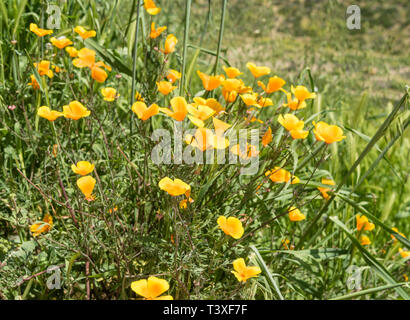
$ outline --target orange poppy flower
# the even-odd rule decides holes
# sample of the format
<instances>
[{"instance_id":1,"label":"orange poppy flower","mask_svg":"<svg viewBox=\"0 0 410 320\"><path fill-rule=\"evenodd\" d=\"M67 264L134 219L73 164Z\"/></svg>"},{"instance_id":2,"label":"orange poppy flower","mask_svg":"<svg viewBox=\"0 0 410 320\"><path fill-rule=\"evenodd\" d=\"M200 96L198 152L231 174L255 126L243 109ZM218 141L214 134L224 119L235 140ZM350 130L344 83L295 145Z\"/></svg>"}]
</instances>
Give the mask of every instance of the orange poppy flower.
<instances>
[{"instance_id":1,"label":"orange poppy flower","mask_svg":"<svg viewBox=\"0 0 410 320\"><path fill-rule=\"evenodd\" d=\"M64 115L63 114L63 113L53 110L52 110L47 106L40 106L37 112L38 116L39 116L46 119L50 121L54 121L58 118Z\"/></svg>"},{"instance_id":2,"label":"orange poppy flower","mask_svg":"<svg viewBox=\"0 0 410 320\"><path fill-rule=\"evenodd\" d=\"M364 246L365 245L370 245L371 243L371 242L368 236L364 235L362 235L360 239L360 244Z\"/></svg>"},{"instance_id":3,"label":"orange poppy flower","mask_svg":"<svg viewBox=\"0 0 410 320\"><path fill-rule=\"evenodd\" d=\"M234 217L229 217L227 218L223 216L219 216L217 220L217 223L222 231L226 234L234 238L234 239L238 239L241 238L244 232L244 229L240 220Z\"/></svg>"},{"instance_id":4,"label":"orange poppy flower","mask_svg":"<svg viewBox=\"0 0 410 320\"><path fill-rule=\"evenodd\" d=\"M187 106L188 105L184 97L175 97L170 100L171 106L173 111L167 108L159 108L160 111L163 112L174 119L178 121L183 121L188 113Z\"/></svg>"},{"instance_id":5,"label":"orange poppy flower","mask_svg":"<svg viewBox=\"0 0 410 320\"><path fill-rule=\"evenodd\" d=\"M57 38L53 37L51 39L50 37L50 42L56 47L60 49L62 49L74 43L66 37Z\"/></svg>"},{"instance_id":6,"label":"orange poppy flower","mask_svg":"<svg viewBox=\"0 0 410 320\"><path fill-rule=\"evenodd\" d=\"M402 258L405 258L410 257L410 251L406 250L404 250L401 248L398 249L398 250Z\"/></svg>"},{"instance_id":7,"label":"orange poppy flower","mask_svg":"<svg viewBox=\"0 0 410 320\"><path fill-rule=\"evenodd\" d=\"M138 118L144 121L149 119L151 117L159 113L159 107L157 104L153 104L148 108L146 104L142 101L136 101L132 106L132 110L136 115L137 113Z\"/></svg>"},{"instance_id":8,"label":"orange poppy flower","mask_svg":"<svg viewBox=\"0 0 410 320\"><path fill-rule=\"evenodd\" d=\"M272 136L272 132L271 127L268 127L268 129L264 134L262 138L262 145L265 147L271 142L273 138Z\"/></svg>"},{"instance_id":9,"label":"orange poppy flower","mask_svg":"<svg viewBox=\"0 0 410 320\"><path fill-rule=\"evenodd\" d=\"M185 194L188 198L190 195L191 187L183 181L179 179L175 179L173 180L168 177L165 177L159 181L159 185L160 189L165 191L172 196L177 196Z\"/></svg>"},{"instance_id":10,"label":"orange poppy flower","mask_svg":"<svg viewBox=\"0 0 410 320\"><path fill-rule=\"evenodd\" d=\"M248 93L240 95L240 96L242 100L248 107L251 106L255 106L257 105L257 101L258 95L257 93Z\"/></svg>"},{"instance_id":11,"label":"orange poppy flower","mask_svg":"<svg viewBox=\"0 0 410 320\"><path fill-rule=\"evenodd\" d=\"M91 201L95 200L95 196L93 195L92 194L96 181L93 177L89 176L83 176L77 180L77 185L81 191L84 195L86 199L86 200Z\"/></svg>"},{"instance_id":12,"label":"orange poppy flower","mask_svg":"<svg viewBox=\"0 0 410 320\"><path fill-rule=\"evenodd\" d=\"M35 90L38 90L40 87L39 83L37 81L34 75L30 75L31 82L27 84L31 86L33 86L31 87Z\"/></svg>"},{"instance_id":13,"label":"orange poppy flower","mask_svg":"<svg viewBox=\"0 0 410 320\"><path fill-rule=\"evenodd\" d=\"M304 139L308 136L309 132L303 130L304 125L304 121L298 119L295 115L291 114L285 114L284 116L280 115L279 114L278 121L285 129L289 131L293 139Z\"/></svg>"},{"instance_id":14,"label":"orange poppy flower","mask_svg":"<svg viewBox=\"0 0 410 320\"><path fill-rule=\"evenodd\" d=\"M240 259L236 259L233 263L233 267L235 271L231 271L235 276L239 282L246 282L249 278L256 277L261 273L261 269L259 267L255 266L246 266L245 262L243 258L238 258Z\"/></svg>"},{"instance_id":15,"label":"orange poppy flower","mask_svg":"<svg viewBox=\"0 0 410 320\"><path fill-rule=\"evenodd\" d=\"M87 161L80 161L75 165L71 165L71 168L74 173L79 174L83 176L87 175L93 171L94 169L94 165Z\"/></svg>"},{"instance_id":16,"label":"orange poppy flower","mask_svg":"<svg viewBox=\"0 0 410 320\"><path fill-rule=\"evenodd\" d=\"M313 124L316 127L313 131L317 140L319 141L323 141L328 144L335 142L338 142L347 137L343 136L343 132L341 128L335 125L330 125L322 121L316 124L314 121Z\"/></svg>"},{"instance_id":17,"label":"orange poppy flower","mask_svg":"<svg viewBox=\"0 0 410 320\"><path fill-rule=\"evenodd\" d=\"M152 0L144 0L144 7L146 10L150 15L154 15L158 14L161 10L161 8L157 7L154 1Z\"/></svg>"},{"instance_id":18,"label":"orange poppy flower","mask_svg":"<svg viewBox=\"0 0 410 320\"><path fill-rule=\"evenodd\" d=\"M232 67L225 67L224 65L223 69L227 76L232 79L233 78L235 78L243 73L239 71L239 69Z\"/></svg>"},{"instance_id":19,"label":"orange poppy flower","mask_svg":"<svg viewBox=\"0 0 410 320\"><path fill-rule=\"evenodd\" d=\"M155 28L155 22L152 22L151 27L150 38L154 39L161 35L161 33L167 29L167 27L166 26Z\"/></svg>"},{"instance_id":20,"label":"orange poppy flower","mask_svg":"<svg viewBox=\"0 0 410 320\"><path fill-rule=\"evenodd\" d=\"M83 105L80 102L76 101L72 101L67 105L63 106L63 114L65 118L76 120L80 119L84 117L88 117L89 116L91 112Z\"/></svg>"},{"instance_id":21,"label":"orange poppy flower","mask_svg":"<svg viewBox=\"0 0 410 320\"><path fill-rule=\"evenodd\" d=\"M43 29L38 27L37 24L31 23L29 27L31 32L34 32L37 36L42 37L46 35L52 34L54 32L51 30Z\"/></svg>"},{"instance_id":22,"label":"orange poppy flower","mask_svg":"<svg viewBox=\"0 0 410 320\"><path fill-rule=\"evenodd\" d=\"M295 87L291 86L291 91L294 95L298 101L304 101L307 99L313 99L317 96L315 95L317 94L309 92L307 88L305 86L301 86L299 85Z\"/></svg>"},{"instance_id":23,"label":"orange poppy flower","mask_svg":"<svg viewBox=\"0 0 410 320\"><path fill-rule=\"evenodd\" d=\"M292 95L291 93L284 90L281 91L285 92L287 99L287 103L284 103L283 105L290 108L292 110L297 110L306 108L307 105L305 101L300 101L297 99L292 99Z\"/></svg>"},{"instance_id":24,"label":"orange poppy flower","mask_svg":"<svg viewBox=\"0 0 410 320\"><path fill-rule=\"evenodd\" d=\"M173 300L173 297L169 295L163 296L160 295L169 290L169 284L166 280L157 278L153 276L149 276L148 280L144 279L132 282L131 284L131 288L134 292L148 300Z\"/></svg>"},{"instance_id":25,"label":"orange poppy flower","mask_svg":"<svg viewBox=\"0 0 410 320\"><path fill-rule=\"evenodd\" d=\"M78 56L78 51L75 47L69 46L65 48L66 52L69 53L70 57L74 58Z\"/></svg>"},{"instance_id":26,"label":"orange poppy flower","mask_svg":"<svg viewBox=\"0 0 410 320\"><path fill-rule=\"evenodd\" d=\"M177 86L172 86L172 83L168 81L159 81L161 82L156 82L158 89L158 91L162 93L163 95L167 95L173 91L173 90L177 88Z\"/></svg>"},{"instance_id":27,"label":"orange poppy flower","mask_svg":"<svg viewBox=\"0 0 410 320\"><path fill-rule=\"evenodd\" d=\"M356 216L356 226L358 231L361 231L362 229L366 231L372 231L375 227L375 225L374 224L369 222L367 217L363 215L361 217L358 213Z\"/></svg>"},{"instance_id":28,"label":"orange poppy flower","mask_svg":"<svg viewBox=\"0 0 410 320\"><path fill-rule=\"evenodd\" d=\"M205 90L210 91L214 90L215 89L221 85L224 80L224 76L220 75L212 76L210 76L198 70L197 73L200 78L202 81L203 86Z\"/></svg>"},{"instance_id":29,"label":"orange poppy flower","mask_svg":"<svg viewBox=\"0 0 410 320\"><path fill-rule=\"evenodd\" d=\"M249 62L246 66L251 71L252 75L256 78L269 74L271 72L270 68L263 66L257 66L254 64Z\"/></svg>"},{"instance_id":30,"label":"orange poppy flower","mask_svg":"<svg viewBox=\"0 0 410 320\"><path fill-rule=\"evenodd\" d=\"M289 210L288 212L289 218L291 221L298 222L303 220L306 219L306 216L300 212L300 210L295 207L292 206Z\"/></svg>"},{"instance_id":31,"label":"orange poppy flower","mask_svg":"<svg viewBox=\"0 0 410 320\"><path fill-rule=\"evenodd\" d=\"M256 107L261 108L266 107L274 105L273 104L272 100L269 98L265 98L260 96L257 100L257 103Z\"/></svg>"},{"instance_id":32,"label":"orange poppy flower","mask_svg":"<svg viewBox=\"0 0 410 320\"><path fill-rule=\"evenodd\" d=\"M246 150L244 153L242 150L239 143L231 147L230 152L236 155L237 155L243 159L250 159L250 158L258 156L259 152L256 146L246 143Z\"/></svg>"},{"instance_id":33,"label":"orange poppy flower","mask_svg":"<svg viewBox=\"0 0 410 320\"><path fill-rule=\"evenodd\" d=\"M178 39L172 34L169 34L166 39L165 42L165 47L163 52L166 54L169 54L175 51L176 44L178 43Z\"/></svg>"},{"instance_id":34,"label":"orange poppy flower","mask_svg":"<svg viewBox=\"0 0 410 320\"><path fill-rule=\"evenodd\" d=\"M291 175L291 173L286 170L279 167L274 167L274 169L270 170L268 170L265 174L265 176L268 176L271 181L279 183L286 183L291 180L291 184L296 184L300 182L299 178L295 176Z\"/></svg>"},{"instance_id":35,"label":"orange poppy flower","mask_svg":"<svg viewBox=\"0 0 410 320\"><path fill-rule=\"evenodd\" d=\"M257 82L257 83L265 92L269 94L280 90L286 82L282 79L276 76L269 78L269 80L267 86L265 86L265 84L260 81Z\"/></svg>"},{"instance_id":36,"label":"orange poppy flower","mask_svg":"<svg viewBox=\"0 0 410 320\"><path fill-rule=\"evenodd\" d=\"M54 75L52 70L50 68L50 61L46 60L43 60L39 63L34 63L34 67L38 69L37 70L40 76L47 75L49 78L53 78Z\"/></svg>"},{"instance_id":37,"label":"orange poppy flower","mask_svg":"<svg viewBox=\"0 0 410 320\"><path fill-rule=\"evenodd\" d=\"M43 218L42 223L37 223L30 226L30 230L33 234L34 237L36 237L42 233L44 233L50 231L53 225L53 219L51 215L50 214L46 214Z\"/></svg>"},{"instance_id":38,"label":"orange poppy flower","mask_svg":"<svg viewBox=\"0 0 410 320\"><path fill-rule=\"evenodd\" d=\"M318 189L321 193L324 198L327 199L329 198L329 196L327 192L329 192L331 189L320 187L318 187ZM335 182L333 180L329 179L322 178L321 182L322 184L331 185L335 186Z\"/></svg>"},{"instance_id":39,"label":"orange poppy flower","mask_svg":"<svg viewBox=\"0 0 410 320\"><path fill-rule=\"evenodd\" d=\"M223 87L222 89L222 94L224 98L227 103L232 103L237 100L238 92L234 91L228 92L230 91L226 91Z\"/></svg>"},{"instance_id":40,"label":"orange poppy flower","mask_svg":"<svg viewBox=\"0 0 410 320\"><path fill-rule=\"evenodd\" d=\"M168 80L172 83L173 83L177 80L181 78L181 73L175 70L171 69L168 72L167 76L166 76Z\"/></svg>"},{"instance_id":41,"label":"orange poppy flower","mask_svg":"<svg viewBox=\"0 0 410 320\"><path fill-rule=\"evenodd\" d=\"M79 68L83 68L85 67L92 68L92 67L95 63L95 57L96 53L95 51L88 48L83 48L78 51L78 58L73 60L73 65Z\"/></svg>"},{"instance_id":42,"label":"orange poppy flower","mask_svg":"<svg viewBox=\"0 0 410 320\"><path fill-rule=\"evenodd\" d=\"M73 31L80 35L81 38L85 40L86 39L91 37L95 37L96 35L96 31L93 30L87 31L84 27L80 26L76 26Z\"/></svg>"}]
</instances>

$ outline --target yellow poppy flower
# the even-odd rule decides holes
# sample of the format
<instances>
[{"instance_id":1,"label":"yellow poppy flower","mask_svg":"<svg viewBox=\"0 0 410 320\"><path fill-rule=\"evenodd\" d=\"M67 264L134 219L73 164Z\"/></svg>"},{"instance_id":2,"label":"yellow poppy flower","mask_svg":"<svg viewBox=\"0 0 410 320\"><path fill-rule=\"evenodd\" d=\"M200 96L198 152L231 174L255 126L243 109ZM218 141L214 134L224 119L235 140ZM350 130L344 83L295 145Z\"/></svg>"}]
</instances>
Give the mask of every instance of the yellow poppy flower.
<instances>
[{"instance_id":1,"label":"yellow poppy flower","mask_svg":"<svg viewBox=\"0 0 410 320\"><path fill-rule=\"evenodd\" d=\"M211 116L215 114L215 111L211 108L205 105L197 105L196 107L188 104L187 107L188 112L195 118L199 120L204 121L211 117ZM192 121L192 117L188 116ZM203 127L203 126L204 125L200 126Z\"/></svg>"},{"instance_id":2,"label":"yellow poppy flower","mask_svg":"<svg viewBox=\"0 0 410 320\"><path fill-rule=\"evenodd\" d=\"M85 40L86 39L91 37L95 37L96 35L96 31L93 30L87 31L84 27L80 26L76 26L73 31L80 35L81 38Z\"/></svg>"},{"instance_id":3,"label":"yellow poppy flower","mask_svg":"<svg viewBox=\"0 0 410 320\"><path fill-rule=\"evenodd\" d=\"M198 70L197 73L200 78L202 81L203 86L205 90L210 91L214 90L215 89L221 85L224 80L224 76L220 75L212 76L205 74Z\"/></svg>"},{"instance_id":4,"label":"yellow poppy flower","mask_svg":"<svg viewBox=\"0 0 410 320\"><path fill-rule=\"evenodd\" d=\"M51 215L50 214L46 214L43 218L43 223L37 223L30 226L30 231L32 232L34 237L36 237L42 233L48 232L52 227L53 225L53 219Z\"/></svg>"},{"instance_id":5,"label":"yellow poppy flower","mask_svg":"<svg viewBox=\"0 0 410 320\"><path fill-rule=\"evenodd\" d=\"M169 81L169 82L173 83L177 80L181 78L181 73L175 70L171 69L168 72L167 76L166 76Z\"/></svg>"},{"instance_id":6,"label":"yellow poppy flower","mask_svg":"<svg viewBox=\"0 0 410 320\"><path fill-rule=\"evenodd\" d=\"M410 257L410 251L406 250L408 251L401 249L403 248L399 248L399 252L402 258L405 258Z\"/></svg>"},{"instance_id":7,"label":"yellow poppy flower","mask_svg":"<svg viewBox=\"0 0 410 320\"><path fill-rule=\"evenodd\" d=\"M239 71L239 69L232 67L225 67L224 65L223 69L226 74L228 78L235 78L243 73Z\"/></svg>"},{"instance_id":8,"label":"yellow poppy flower","mask_svg":"<svg viewBox=\"0 0 410 320\"><path fill-rule=\"evenodd\" d=\"M234 91L228 92L230 91L226 91L223 87L222 89L222 94L224 98L227 103L232 103L237 100L238 92Z\"/></svg>"},{"instance_id":9,"label":"yellow poppy flower","mask_svg":"<svg viewBox=\"0 0 410 320\"><path fill-rule=\"evenodd\" d=\"M287 99L287 103L284 103L283 105L290 108L292 110L297 110L306 108L307 105L305 101L300 101L297 99L292 99L292 94L289 92L284 91L286 90L282 90L285 92Z\"/></svg>"},{"instance_id":10,"label":"yellow poppy flower","mask_svg":"<svg viewBox=\"0 0 410 320\"><path fill-rule=\"evenodd\" d=\"M316 124L314 121L313 124L316 127L313 131L317 140L319 141L323 141L328 144L335 142L338 142L347 137L343 136L343 132L341 128L335 125L330 125L322 121L321 121Z\"/></svg>"},{"instance_id":11,"label":"yellow poppy flower","mask_svg":"<svg viewBox=\"0 0 410 320\"><path fill-rule=\"evenodd\" d=\"M300 212L300 210L295 207L292 206L288 211L289 219L292 221L296 222L301 221L307 218L306 217L306 216Z\"/></svg>"},{"instance_id":12,"label":"yellow poppy flower","mask_svg":"<svg viewBox=\"0 0 410 320\"><path fill-rule=\"evenodd\" d=\"M71 165L71 168L74 173L79 174L83 176L87 175L93 171L94 169L94 165L87 161L80 161L75 165Z\"/></svg>"},{"instance_id":13,"label":"yellow poppy flower","mask_svg":"<svg viewBox=\"0 0 410 320\"><path fill-rule=\"evenodd\" d=\"M162 279L153 276L149 276L148 280L144 279L132 282L131 284L131 288L134 292L148 300L173 300L173 297L169 295L163 296L160 295L169 290L169 284L166 280Z\"/></svg>"},{"instance_id":14,"label":"yellow poppy flower","mask_svg":"<svg viewBox=\"0 0 410 320\"><path fill-rule=\"evenodd\" d=\"M37 36L42 37L46 35L52 34L54 32L51 30L43 29L38 27L37 24L33 23L31 23L29 27L31 32L34 32Z\"/></svg>"},{"instance_id":15,"label":"yellow poppy flower","mask_svg":"<svg viewBox=\"0 0 410 320\"><path fill-rule=\"evenodd\" d=\"M258 95L257 93L248 93L240 95L240 96L242 100L246 105L247 106L255 106L257 105L257 101Z\"/></svg>"},{"instance_id":16,"label":"yellow poppy flower","mask_svg":"<svg viewBox=\"0 0 410 320\"><path fill-rule=\"evenodd\" d=\"M157 7L154 1L152 0L144 0L144 7L148 14L149 13L151 15L157 15L161 10L161 8Z\"/></svg>"},{"instance_id":17,"label":"yellow poppy flower","mask_svg":"<svg viewBox=\"0 0 410 320\"><path fill-rule=\"evenodd\" d=\"M166 39L164 48L165 47L163 52L166 54L169 54L175 51L176 44L178 43L178 39L172 34L169 34Z\"/></svg>"},{"instance_id":18,"label":"yellow poppy flower","mask_svg":"<svg viewBox=\"0 0 410 320\"><path fill-rule=\"evenodd\" d=\"M161 33L167 29L167 27L166 26L155 28L155 22L153 22L152 21L151 26L150 38L154 39L161 35Z\"/></svg>"},{"instance_id":19,"label":"yellow poppy flower","mask_svg":"<svg viewBox=\"0 0 410 320\"><path fill-rule=\"evenodd\" d=\"M77 185L88 201L93 201L95 198L94 194L93 196L92 194L96 181L93 177L89 176L83 176L77 180Z\"/></svg>"},{"instance_id":20,"label":"yellow poppy flower","mask_svg":"<svg viewBox=\"0 0 410 320\"><path fill-rule=\"evenodd\" d=\"M272 100L269 98L259 97L257 100L257 105L255 105L259 108L261 108L266 107L274 105L273 104Z\"/></svg>"},{"instance_id":21,"label":"yellow poppy flower","mask_svg":"<svg viewBox=\"0 0 410 320\"><path fill-rule=\"evenodd\" d=\"M83 48L78 51L78 58L77 58L73 60L73 64L75 67L82 68L87 67L92 68L92 67L95 63L95 57L96 53L95 51L88 48Z\"/></svg>"},{"instance_id":22,"label":"yellow poppy flower","mask_svg":"<svg viewBox=\"0 0 410 320\"><path fill-rule=\"evenodd\" d=\"M159 107L157 104L153 104L148 108L144 101L136 101L132 106L132 110L136 115L137 113L138 118L144 121L148 120L151 117L159 113Z\"/></svg>"},{"instance_id":23,"label":"yellow poppy flower","mask_svg":"<svg viewBox=\"0 0 410 320\"><path fill-rule=\"evenodd\" d=\"M227 79L222 82L223 89L228 92L232 92L233 91L237 92L242 85L242 83L240 80L236 79Z\"/></svg>"},{"instance_id":24,"label":"yellow poppy flower","mask_svg":"<svg viewBox=\"0 0 410 320\"><path fill-rule=\"evenodd\" d=\"M368 236L362 235L360 239L360 244L364 246L365 245L370 245L371 243L371 242Z\"/></svg>"},{"instance_id":25,"label":"yellow poppy flower","mask_svg":"<svg viewBox=\"0 0 410 320\"><path fill-rule=\"evenodd\" d=\"M64 115L63 114L63 113L53 110L52 110L47 106L40 106L37 112L38 116L39 116L46 119L50 121L54 121L58 118Z\"/></svg>"},{"instance_id":26,"label":"yellow poppy flower","mask_svg":"<svg viewBox=\"0 0 410 320\"><path fill-rule=\"evenodd\" d=\"M159 108L160 111L163 112L177 121L183 121L185 118L188 112L187 107L188 105L184 97L175 97L171 99L170 104L171 102L172 112L170 109L166 108Z\"/></svg>"},{"instance_id":27,"label":"yellow poppy flower","mask_svg":"<svg viewBox=\"0 0 410 320\"><path fill-rule=\"evenodd\" d=\"M109 101L110 102L115 100L117 96L117 90L111 87L104 87L106 88L101 88L101 93L103 96L105 101ZM119 94L118 95L119 97Z\"/></svg>"},{"instance_id":28,"label":"yellow poppy flower","mask_svg":"<svg viewBox=\"0 0 410 320\"><path fill-rule=\"evenodd\" d=\"M69 53L70 57L74 58L78 56L78 51L75 47L69 46L65 48L66 52Z\"/></svg>"},{"instance_id":29,"label":"yellow poppy flower","mask_svg":"<svg viewBox=\"0 0 410 320\"><path fill-rule=\"evenodd\" d=\"M190 194L191 187L183 181L179 179L175 179L173 180L168 177L165 177L159 181L159 185L160 189L165 191L172 196L177 196L185 194L188 198Z\"/></svg>"},{"instance_id":30,"label":"yellow poppy flower","mask_svg":"<svg viewBox=\"0 0 410 320\"><path fill-rule=\"evenodd\" d=\"M265 84L263 82L259 81L257 83L265 92L269 94L280 90L286 82L282 79L276 76L269 78L268 84L265 87Z\"/></svg>"},{"instance_id":31,"label":"yellow poppy flower","mask_svg":"<svg viewBox=\"0 0 410 320\"><path fill-rule=\"evenodd\" d=\"M51 39L50 37L50 42L56 47L60 49L62 49L74 43L66 37L57 38L53 37Z\"/></svg>"},{"instance_id":32,"label":"yellow poppy flower","mask_svg":"<svg viewBox=\"0 0 410 320\"><path fill-rule=\"evenodd\" d=\"M295 176L291 175L291 173L284 169L276 166L273 170L268 170L265 174L265 176L268 176L271 181L279 183L286 183L291 180L291 184L296 184L300 182L299 178Z\"/></svg>"},{"instance_id":33,"label":"yellow poppy flower","mask_svg":"<svg viewBox=\"0 0 410 320\"><path fill-rule=\"evenodd\" d=\"M289 131L293 139L302 139L306 138L309 132L303 130L304 125L304 121L298 119L295 115L291 114L285 114L284 116L280 115L279 114L278 121L285 129Z\"/></svg>"},{"instance_id":34,"label":"yellow poppy flower","mask_svg":"<svg viewBox=\"0 0 410 320\"><path fill-rule=\"evenodd\" d=\"M235 276L239 282L246 282L249 278L256 277L261 273L261 269L257 266L246 266L245 262L243 258L238 258L240 259L236 259L233 263L233 267L235 271L231 271Z\"/></svg>"},{"instance_id":35,"label":"yellow poppy flower","mask_svg":"<svg viewBox=\"0 0 410 320\"><path fill-rule=\"evenodd\" d=\"M253 63L248 62L246 66L251 72L254 77L257 78L268 74L271 72L270 68L263 66L257 66Z\"/></svg>"},{"instance_id":36,"label":"yellow poppy flower","mask_svg":"<svg viewBox=\"0 0 410 320\"><path fill-rule=\"evenodd\" d=\"M329 198L329 196L327 192L329 192L331 189L320 187L318 187L318 189L321 193L324 198L327 199ZM333 180L329 179L322 178L321 182L322 184L331 185L335 185L335 182Z\"/></svg>"},{"instance_id":37,"label":"yellow poppy flower","mask_svg":"<svg viewBox=\"0 0 410 320\"><path fill-rule=\"evenodd\" d=\"M234 239L238 239L241 238L244 232L244 228L242 226L242 222L238 219L234 217L229 217L227 218L223 216L219 216L217 220L217 223L222 231L226 234L234 238Z\"/></svg>"},{"instance_id":38,"label":"yellow poppy flower","mask_svg":"<svg viewBox=\"0 0 410 320\"><path fill-rule=\"evenodd\" d=\"M161 82L156 82L158 89L158 91L162 93L163 95L167 95L173 91L173 90L177 88L177 86L172 86L172 83L168 81L159 81Z\"/></svg>"},{"instance_id":39,"label":"yellow poppy flower","mask_svg":"<svg viewBox=\"0 0 410 320\"><path fill-rule=\"evenodd\" d=\"M272 136L272 132L271 127L268 127L268 129L264 134L262 138L262 145L265 147L271 142L273 138Z\"/></svg>"},{"instance_id":40,"label":"yellow poppy flower","mask_svg":"<svg viewBox=\"0 0 410 320\"><path fill-rule=\"evenodd\" d=\"M63 106L63 114L65 118L76 120L80 119L84 117L88 117L89 116L91 112L83 105L80 102L76 101L72 101L67 105Z\"/></svg>"}]
</instances>

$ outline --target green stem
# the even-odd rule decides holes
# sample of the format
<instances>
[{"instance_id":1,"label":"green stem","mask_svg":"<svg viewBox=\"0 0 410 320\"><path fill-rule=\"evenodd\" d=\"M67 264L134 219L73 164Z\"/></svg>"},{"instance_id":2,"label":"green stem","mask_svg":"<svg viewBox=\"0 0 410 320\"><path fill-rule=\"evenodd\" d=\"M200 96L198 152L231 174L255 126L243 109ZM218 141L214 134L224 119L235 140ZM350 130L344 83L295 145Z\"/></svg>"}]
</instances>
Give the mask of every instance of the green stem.
<instances>
[{"instance_id":1,"label":"green stem","mask_svg":"<svg viewBox=\"0 0 410 320\"><path fill-rule=\"evenodd\" d=\"M191 7L191 0L186 0L185 24L184 36L183 43L183 48L182 67L181 78L179 92L180 96L184 91L185 93L185 73L186 63L187 47L189 32L190 15Z\"/></svg>"},{"instance_id":2,"label":"green stem","mask_svg":"<svg viewBox=\"0 0 410 320\"><path fill-rule=\"evenodd\" d=\"M135 89L136 69L136 65L138 44L138 40L139 24L140 14L141 0L138 0L137 9L137 16L135 34L134 44L133 61L132 79L131 98L131 107L134 103L135 99ZM133 124L134 116L133 118L133 113L131 110L130 125L130 136L131 138L129 143L131 159L132 159L132 154L133 154L131 146L132 146Z\"/></svg>"}]
</instances>

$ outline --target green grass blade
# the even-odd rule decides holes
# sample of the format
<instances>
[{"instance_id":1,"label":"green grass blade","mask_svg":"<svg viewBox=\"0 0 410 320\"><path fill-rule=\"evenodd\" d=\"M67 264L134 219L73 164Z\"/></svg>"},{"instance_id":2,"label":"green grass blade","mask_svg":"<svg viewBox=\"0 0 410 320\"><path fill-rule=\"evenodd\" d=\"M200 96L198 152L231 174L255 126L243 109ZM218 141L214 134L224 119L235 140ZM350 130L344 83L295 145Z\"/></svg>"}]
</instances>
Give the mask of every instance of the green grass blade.
<instances>
[{"instance_id":1,"label":"green grass blade","mask_svg":"<svg viewBox=\"0 0 410 320\"><path fill-rule=\"evenodd\" d=\"M251 245L250 248L252 249L256 256L258 262L262 269L264 273L267 277L270 283L273 287L277 294L281 300L284 300L284 298L281 293L275 279L273 277L265 263L258 250L254 245Z\"/></svg>"},{"instance_id":2,"label":"green grass blade","mask_svg":"<svg viewBox=\"0 0 410 320\"><path fill-rule=\"evenodd\" d=\"M356 237L352 235L348 228L335 216L332 216L328 218L335 223L335 225L342 229L344 232L358 249L362 255L364 259L373 270L386 282L391 285L397 285L397 283L387 270L369 253L369 251L364 248L356 238ZM394 288L398 294L404 299L408 300L410 297L406 291L399 287Z\"/></svg>"}]
</instances>

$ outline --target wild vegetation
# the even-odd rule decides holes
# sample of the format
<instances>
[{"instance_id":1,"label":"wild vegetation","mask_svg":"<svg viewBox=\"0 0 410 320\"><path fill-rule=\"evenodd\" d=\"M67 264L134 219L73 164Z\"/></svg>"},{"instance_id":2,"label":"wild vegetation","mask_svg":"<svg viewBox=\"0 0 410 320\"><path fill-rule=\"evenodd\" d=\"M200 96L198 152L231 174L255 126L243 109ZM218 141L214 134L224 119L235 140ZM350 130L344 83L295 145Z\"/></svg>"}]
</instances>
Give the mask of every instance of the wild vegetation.
<instances>
[{"instance_id":1,"label":"wild vegetation","mask_svg":"<svg viewBox=\"0 0 410 320\"><path fill-rule=\"evenodd\" d=\"M410 187L408 180L409 136L409 33L407 1L364 1L361 5L361 30L346 29L346 1L285 1L169 0L62 1L51 4L45 1L7 0L0 3L0 163L0 299L408 299Z\"/></svg>"}]
</instances>

